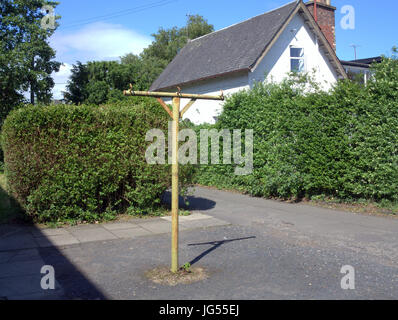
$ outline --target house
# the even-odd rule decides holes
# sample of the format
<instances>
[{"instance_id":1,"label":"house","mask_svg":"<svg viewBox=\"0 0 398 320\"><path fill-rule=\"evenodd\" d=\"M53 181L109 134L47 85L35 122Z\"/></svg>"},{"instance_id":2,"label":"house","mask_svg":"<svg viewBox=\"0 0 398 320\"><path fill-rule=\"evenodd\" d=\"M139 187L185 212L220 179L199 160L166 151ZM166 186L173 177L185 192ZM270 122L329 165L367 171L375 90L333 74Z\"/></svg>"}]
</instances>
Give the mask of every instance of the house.
<instances>
[{"instance_id":1,"label":"house","mask_svg":"<svg viewBox=\"0 0 398 320\"><path fill-rule=\"evenodd\" d=\"M280 82L290 71L303 72L315 71L316 80L326 89L330 88L339 78L347 78L346 70L336 55L335 28L335 12L336 8L331 5L330 0L321 0L305 2L299 0L287 4L281 7L250 19L190 41L186 45L152 85L150 91L157 91L176 92L179 86L183 92L202 94L220 94L221 89L227 95L241 90L250 88L257 82L269 79ZM214 123L222 109L222 102L214 101L198 101L184 116L195 123Z\"/></svg>"},{"instance_id":2,"label":"house","mask_svg":"<svg viewBox=\"0 0 398 320\"><path fill-rule=\"evenodd\" d=\"M371 64L376 63L381 63L382 59L382 57L378 56L380 57L375 57L363 59L358 59L349 61L345 61L341 60L341 62L346 72L348 77L353 80L357 80L357 77L359 77L360 82L365 84L366 85L371 75L371 69L370 71Z\"/></svg>"}]
</instances>

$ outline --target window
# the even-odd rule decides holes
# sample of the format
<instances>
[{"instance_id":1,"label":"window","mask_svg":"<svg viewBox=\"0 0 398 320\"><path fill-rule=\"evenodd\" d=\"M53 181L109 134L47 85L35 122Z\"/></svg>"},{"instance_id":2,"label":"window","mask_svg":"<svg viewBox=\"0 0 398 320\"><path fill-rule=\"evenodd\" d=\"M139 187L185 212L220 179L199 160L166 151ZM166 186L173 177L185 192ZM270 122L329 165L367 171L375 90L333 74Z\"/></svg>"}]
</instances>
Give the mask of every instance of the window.
<instances>
[{"instance_id":1,"label":"window","mask_svg":"<svg viewBox=\"0 0 398 320\"><path fill-rule=\"evenodd\" d=\"M302 48L294 47L290 47L290 52L291 68L291 72L303 72L305 71L304 54L304 49Z\"/></svg>"}]
</instances>

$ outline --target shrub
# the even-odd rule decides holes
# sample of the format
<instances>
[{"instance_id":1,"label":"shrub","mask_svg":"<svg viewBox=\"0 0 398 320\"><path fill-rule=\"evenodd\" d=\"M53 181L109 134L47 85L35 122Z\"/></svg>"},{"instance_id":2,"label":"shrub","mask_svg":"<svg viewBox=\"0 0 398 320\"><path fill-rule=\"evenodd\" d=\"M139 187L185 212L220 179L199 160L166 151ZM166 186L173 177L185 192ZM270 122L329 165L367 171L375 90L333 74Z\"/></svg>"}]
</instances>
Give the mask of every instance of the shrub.
<instances>
[{"instance_id":1,"label":"shrub","mask_svg":"<svg viewBox=\"0 0 398 320\"><path fill-rule=\"evenodd\" d=\"M374 75L366 88L366 96L361 103L356 103L357 109L356 116L353 120L353 130L351 146L353 158L355 162L347 176L347 187L356 197L363 194L364 198L398 200L398 145L398 59L394 58L384 58L382 63L373 65Z\"/></svg>"},{"instance_id":2,"label":"shrub","mask_svg":"<svg viewBox=\"0 0 398 320\"><path fill-rule=\"evenodd\" d=\"M366 87L347 80L341 81L329 92L320 91L306 76L290 78L279 84L271 83L255 85L253 89L237 93L228 98L217 123L214 127L218 129L254 129L254 169L252 175L239 177L234 175L233 166L214 165L200 166L195 178L197 183L241 190L255 196L290 198L309 197L322 194L343 199L362 198L378 201L382 199L398 200L398 60L393 58L385 58L382 63L374 66L374 76ZM308 87L315 88L308 92Z\"/></svg>"},{"instance_id":3,"label":"shrub","mask_svg":"<svg viewBox=\"0 0 398 320\"><path fill-rule=\"evenodd\" d=\"M167 133L168 117L155 101L132 98L126 102L98 107L89 105L75 106L64 105L46 106L30 106L11 112L3 125L3 146L5 157L5 169L10 188L14 196L36 221L97 220L127 209L131 213L146 213L159 205L161 195L169 186L171 180L169 166L147 165L144 153L149 143L145 141L146 131L157 127Z\"/></svg>"}]
</instances>

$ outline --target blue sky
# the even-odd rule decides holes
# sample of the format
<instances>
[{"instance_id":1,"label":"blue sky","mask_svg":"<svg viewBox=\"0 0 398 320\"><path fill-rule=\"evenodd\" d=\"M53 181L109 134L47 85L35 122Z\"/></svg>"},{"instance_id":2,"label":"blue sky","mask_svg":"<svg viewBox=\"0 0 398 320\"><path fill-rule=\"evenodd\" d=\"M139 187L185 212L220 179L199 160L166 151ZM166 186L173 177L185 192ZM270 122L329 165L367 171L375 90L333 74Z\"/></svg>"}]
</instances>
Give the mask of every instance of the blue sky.
<instances>
[{"instance_id":1,"label":"blue sky","mask_svg":"<svg viewBox=\"0 0 398 320\"><path fill-rule=\"evenodd\" d=\"M78 60L84 62L92 60L110 60L131 52L138 54L152 42L151 34L155 33L160 27L167 28L185 25L187 18L187 14L199 14L205 17L217 30L252 17L281 6L291 1L289 0L247 0L243 1L231 0L115 0L60 0L60 5L56 8L55 13L62 16L59 27L52 38L51 43L57 51L57 59L65 64L55 76L54 98L61 98L60 93L68 79L70 67ZM337 54L341 60L354 60L354 50L350 45L357 44L357 58L363 58L381 55L389 55L393 46L398 44L398 26L397 22L398 2L394 0L375 1L365 0L332 0L332 5L336 6L336 24ZM355 30L346 30L339 25L345 14L340 11L346 5L351 5L355 10Z\"/></svg>"}]
</instances>

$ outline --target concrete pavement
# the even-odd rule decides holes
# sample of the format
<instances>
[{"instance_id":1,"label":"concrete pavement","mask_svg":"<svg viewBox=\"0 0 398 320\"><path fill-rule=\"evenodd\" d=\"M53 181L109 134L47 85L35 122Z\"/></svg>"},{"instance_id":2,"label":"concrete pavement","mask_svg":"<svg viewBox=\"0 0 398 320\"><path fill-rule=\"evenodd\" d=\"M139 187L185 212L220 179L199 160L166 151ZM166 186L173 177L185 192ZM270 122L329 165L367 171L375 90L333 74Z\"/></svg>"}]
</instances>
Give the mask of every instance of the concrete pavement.
<instances>
[{"instance_id":1,"label":"concrete pavement","mask_svg":"<svg viewBox=\"0 0 398 320\"><path fill-rule=\"evenodd\" d=\"M131 219L127 222L121 222L87 225L55 229L49 228L39 228L32 226L0 225L0 299L50 299L61 298L65 296L65 292L59 282L56 282L56 290L52 291L43 290L39 284L43 276L40 272L42 267L46 264L41 254L44 248L51 248L52 252L59 253L63 248L78 247L86 243L96 242L100 244L108 241L126 239L134 239L171 233L171 217L161 217L163 218ZM226 225L230 223L200 213L196 213L189 216L180 216L180 230L188 230ZM72 283L79 279L82 287L88 286L92 292L94 286L82 276L69 261L59 254L57 258L61 257L63 267L68 266L72 273L76 276ZM97 298L104 298L100 293Z\"/></svg>"},{"instance_id":2,"label":"concrete pavement","mask_svg":"<svg viewBox=\"0 0 398 320\"><path fill-rule=\"evenodd\" d=\"M197 188L190 200L194 215L181 218L180 251L180 264L187 262L205 268L210 274L209 279L194 284L171 287L154 284L144 276L146 270L170 263L170 251L169 218L142 221L131 225L118 224L72 228L66 232L57 229L35 230L19 233L15 230L0 228L1 246L5 237L12 240L0 250L0 299L81 299L317 299L398 299L398 219L367 216L297 204L289 204L204 188ZM44 264L54 266L56 285L55 290L43 291L40 287L40 268ZM355 268L355 290L342 290L341 285L341 267L349 265ZM55 240L68 236L63 245ZM78 241L70 245L67 241Z\"/></svg>"},{"instance_id":3,"label":"concrete pavement","mask_svg":"<svg viewBox=\"0 0 398 320\"><path fill-rule=\"evenodd\" d=\"M121 222L75 226L63 228L39 228L31 226L5 225L0 225L0 252L23 249L31 249L39 247L59 247L96 241L101 241L121 239L133 239L138 237L169 233L171 232L171 217L167 217L143 219L131 219L127 222ZM198 228L225 225L229 223L213 217L196 212L196 213L189 216L180 216L179 221L180 230L188 230Z\"/></svg>"}]
</instances>

